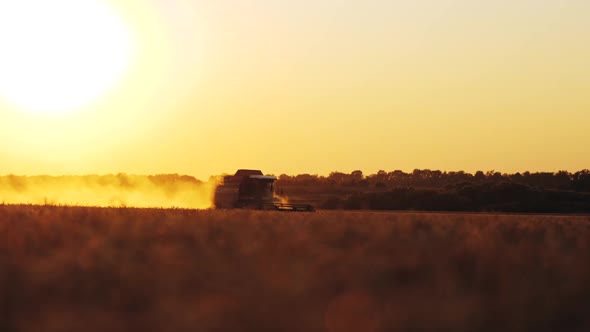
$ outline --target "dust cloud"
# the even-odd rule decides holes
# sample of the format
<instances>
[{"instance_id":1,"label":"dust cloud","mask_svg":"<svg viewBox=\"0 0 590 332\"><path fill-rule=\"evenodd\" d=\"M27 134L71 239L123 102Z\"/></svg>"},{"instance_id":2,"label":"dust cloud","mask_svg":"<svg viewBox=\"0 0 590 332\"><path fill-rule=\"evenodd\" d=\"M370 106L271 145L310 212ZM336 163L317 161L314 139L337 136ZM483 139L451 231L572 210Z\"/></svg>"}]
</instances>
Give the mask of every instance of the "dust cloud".
<instances>
[{"instance_id":1,"label":"dust cloud","mask_svg":"<svg viewBox=\"0 0 590 332\"><path fill-rule=\"evenodd\" d=\"M289 198L288 196L281 195L275 194L274 197L275 200L280 202L282 204L288 204L290 203Z\"/></svg>"},{"instance_id":2,"label":"dust cloud","mask_svg":"<svg viewBox=\"0 0 590 332\"><path fill-rule=\"evenodd\" d=\"M214 190L217 184L213 178L207 182L202 182L191 176L173 174L151 175L130 175L121 173L114 175L51 176L18 176L12 175L0 176L0 204L74 205L78 206L127 207L184 208L204 209L212 207L212 201Z\"/></svg>"}]
</instances>

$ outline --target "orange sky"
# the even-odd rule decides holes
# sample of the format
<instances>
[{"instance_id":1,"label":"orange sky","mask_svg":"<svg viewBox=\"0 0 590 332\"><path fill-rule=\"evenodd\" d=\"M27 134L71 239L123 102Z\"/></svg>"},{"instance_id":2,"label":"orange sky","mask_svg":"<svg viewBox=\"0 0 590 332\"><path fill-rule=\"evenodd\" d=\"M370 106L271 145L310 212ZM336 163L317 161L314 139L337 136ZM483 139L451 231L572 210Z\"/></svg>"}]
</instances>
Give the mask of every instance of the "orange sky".
<instances>
[{"instance_id":1,"label":"orange sky","mask_svg":"<svg viewBox=\"0 0 590 332\"><path fill-rule=\"evenodd\" d=\"M81 105L65 109L30 109L11 101L11 83L20 77L18 70L30 66L27 49L15 51L12 57L3 56L17 44L36 45L35 32L64 18L55 16L53 21L40 17L27 21L33 33L18 35L24 30L4 26L10 33L0 34L0 69L17 68L13 77L0 79L0 174L183 173L202 178L240 168L259 168L268 173L320 173L360 169L368 173L383 169L495 170L505 172L590 168L590 97L590 44L586 41L590 27L590 2L582 0L556 1L520 0L507 1L433 0L404 1L384 0L352 1L321 0L287 1L109 0L108 8L127 30L129 40L101 34L107 24L97 19L98 31L87 45L98 49L82 63L64 98L95 89L96 75L110 71L110 64L127 63L112 85ZM42 62L57 69L43 77L43 69L26 79L57 87L69 76L70 62ZM104 62L109 55L122 53L122 41L133 45L129 61ZM38 105L40 91L32 86L18 95L26 105ZM54 12L91 22L82 6ZM52 50L59 56L70 56L78 43L65 43L67 50ZM47 60L42 46L36 47L34 57ZM0 0L0 10L8 11L11 1ZM21 23L31 14L20 11ZM92 71L94 62L104 67ZM83 5L98 0L80 0Z\"/></svg>"}]
</instances>

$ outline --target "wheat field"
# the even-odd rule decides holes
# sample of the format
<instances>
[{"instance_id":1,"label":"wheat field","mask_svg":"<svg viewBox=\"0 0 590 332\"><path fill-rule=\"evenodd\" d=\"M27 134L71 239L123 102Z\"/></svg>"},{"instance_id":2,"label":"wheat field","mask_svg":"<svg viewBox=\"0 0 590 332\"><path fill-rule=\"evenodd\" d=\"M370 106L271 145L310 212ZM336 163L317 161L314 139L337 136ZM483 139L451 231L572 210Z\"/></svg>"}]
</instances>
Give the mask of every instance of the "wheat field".
<instances>
[{"instance_id":1,"label":"wheat field","mask_svg":"<svg viewBox=\"0 0 590 332\"><path fill-rule=\"evenodd\" d=\"M238 210L226 211L206 210L107 208L2 205L0 209L0 331L351 331L589 331L590 324L590 216L574 216L394 213L321 211L314 213L290 213Z\"/></svg>"}]
</instances>

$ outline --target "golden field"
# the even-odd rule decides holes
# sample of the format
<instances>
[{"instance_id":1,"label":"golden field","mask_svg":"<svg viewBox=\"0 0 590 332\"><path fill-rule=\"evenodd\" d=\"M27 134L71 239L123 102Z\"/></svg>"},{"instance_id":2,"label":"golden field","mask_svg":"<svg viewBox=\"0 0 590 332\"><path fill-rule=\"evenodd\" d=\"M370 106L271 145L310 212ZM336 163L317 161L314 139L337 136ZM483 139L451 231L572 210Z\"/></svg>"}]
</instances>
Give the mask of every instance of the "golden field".
<instances>
[{"instance_id":1,"label":"golden field","mask_svg":"<svg viewBox=\"0 0 590 332\"><path fill-rule=\"evenodd\" d=\"M290 213L238 210L227 211L205 210L108 208L0 205L0 331L421 331L589 331L590 324L590 216L567 216L320 211L315 213Z\"/></svg>"}]
</instances>

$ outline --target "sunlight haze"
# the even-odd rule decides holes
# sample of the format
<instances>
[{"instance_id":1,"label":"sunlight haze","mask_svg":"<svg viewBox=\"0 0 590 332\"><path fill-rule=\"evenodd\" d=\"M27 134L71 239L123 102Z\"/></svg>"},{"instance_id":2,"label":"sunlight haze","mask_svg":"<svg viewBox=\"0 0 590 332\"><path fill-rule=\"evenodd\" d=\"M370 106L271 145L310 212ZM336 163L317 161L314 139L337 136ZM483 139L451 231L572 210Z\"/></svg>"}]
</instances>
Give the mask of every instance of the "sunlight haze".
<instances>
[{"instance_id":1,"label":"sunlight haze","mask_svg":"<svg viewBox=\"0 0 590 332\"><path fill-rule=\"evenodd\" d=\"M103 91L111 88L126 69L132 57L133 41L129 32L119 18L105 4L95 1L62 0L48 1L21 0L23 1L3 1L0 5L0 39L2 46L2 55L0 63L0 95L16 108L21 108L25 111L51 114L64 112L80 108L101 95Z\"/></svg>"},{"instance_id":2,"label":"sunlight haze","mask_svg":"<svg viewBox=\"0 0 590 332\"><path fill-rule=\"evenodd\" d=\"M69 4L70 26L53 26L58 11L42 10L48 2L28 0L26 10L18 10L20 17L0 21L0 174L103 174L124 172L138 174L182 173L205 180L211 175L246 168L262 169L265 173L282 174L343 172L425 168L445 170L495 170L503 172L578 170L590 167L590 97L590 2L584 0L554 1L525 0L475 1L468 0L366 1L306 0L301 1L99 0L58 1ZM52 46L39 46L34 36L46 24L51 34L72 33ZM23 73L13 70L24 63L21 54L40 66ZM86 4L105 8L90 15ZM0 10L12 4L13 0L0 0ZM27 108L51 110L31 113Z\"/></svg>"}]
</instances>

